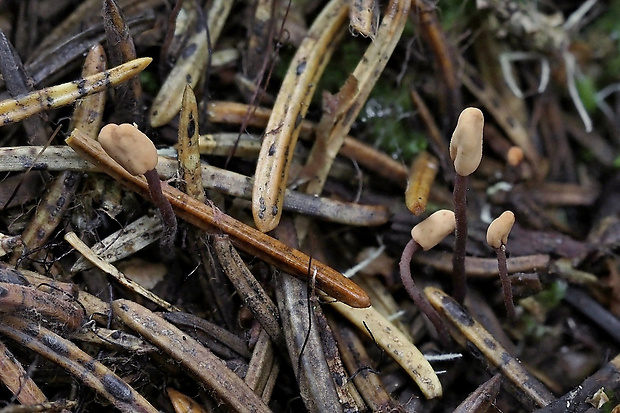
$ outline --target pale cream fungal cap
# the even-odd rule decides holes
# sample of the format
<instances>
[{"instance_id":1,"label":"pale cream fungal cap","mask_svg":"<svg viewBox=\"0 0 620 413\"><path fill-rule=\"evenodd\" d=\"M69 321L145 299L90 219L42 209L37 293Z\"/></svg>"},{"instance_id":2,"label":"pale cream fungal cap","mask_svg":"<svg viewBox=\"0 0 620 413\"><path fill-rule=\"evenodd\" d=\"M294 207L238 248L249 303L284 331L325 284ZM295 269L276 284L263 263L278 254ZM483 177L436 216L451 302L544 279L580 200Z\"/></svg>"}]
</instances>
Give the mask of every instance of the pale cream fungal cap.
<instances>
[{"instance_id":1,"label":"pale cream fungal cap","mask_svg":"<svg viewBox=\"0 0 620 413\"><path fill-rule=\"evenodd\" d=\"M450 155L457 173L462 176L467 176L474 172L479 166L482 156L482 146L484 119L482 112L476 108L470 107L463 110L460 115L450 143Z\"/></svg>"},{"instance_id":2,"label":"pale cream fungal cap","mask_svg":"<svg viewBox=\"0 0 620 413\"><path fill-rule=\"evenodd\" d=\"M502 244L506 245L508 236L515 222L515 217L513 212L509 211L504 211L499 217L492 221L487 230L487 243L494 248L500 248Z\"/></svg>"},{"instance_id":3,"label":"pale cream fungal cap","mask_svg":"<svg viewBox=\"0 0 620 413\"><path fill-rule=\"evenodd\" d=\"M158 157L156 148L150 139L133 125L125 123L120 125L113 124L109 124L103 127L99 133L98 140L101 145L108 155L133 175L139 175L155 168L158 162Z\"/></svg>"},{"instance_id":4,"label":"pale cream fungal cap","mask_svg":"<svg viewBox=\"0 0 620 413\"><path fill-rule=\"evenodd\" d=\"M512 146L507 152L506 156L508 165L515 167L519 165L523 160L524 159L524 155L523 151L520 147L516 146Z\"/></svg>"},{"instance_id":5,"label":"pale cream fungal cap","mask_svg":"<svg viewBox=\"0 0 620 413\"><path fill-rule=\"evenodd\" d=\"M412 237L425 251L431 249L444 239L449 234L455 230L455 217L454 212L447 210L439 210L428 217L413 228L411 232Z\"/></svg>"}]
</instances>

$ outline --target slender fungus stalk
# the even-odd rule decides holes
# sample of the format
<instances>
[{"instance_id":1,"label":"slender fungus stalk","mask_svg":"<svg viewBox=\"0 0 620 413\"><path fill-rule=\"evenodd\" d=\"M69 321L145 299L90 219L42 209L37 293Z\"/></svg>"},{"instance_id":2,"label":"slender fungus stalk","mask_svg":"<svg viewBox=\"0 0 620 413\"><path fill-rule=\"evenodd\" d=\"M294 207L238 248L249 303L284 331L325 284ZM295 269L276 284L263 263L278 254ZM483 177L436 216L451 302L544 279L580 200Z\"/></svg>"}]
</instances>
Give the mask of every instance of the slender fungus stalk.
<instances>
[{"instance_id":1,"label":"slender fungus stalk","mask_svg":"<svg viewBox=\"0 0 620 413\"><path fill-rule=\"evenodd\" d=\"M98 140L102 147L113 159L130 173L135 176L143 174L147 181L152 202L159 208L164 225L164 231L161 244L167 256L172 253L174 238L177 228L176 216L169 201L163 194L160 180L156 168L158 157L156 149L151 140L134 126L130 124L108 124L101 129Z\"/></svg>"},{"instance_id":2,"label":"slender fungus stalk","mask_svg":"<svg viewBox=\"0 0 620 413\"><path fill-rule=\"evenodd\" d=\"M399 265L400 269L401 279L406 290L418 308L426 315L436 328L442 342L447 346L450 341L450 339L447 329L436 310L432 307L425 295L417 288L411 274L410 264L413 254L422 249L426 251L434 247L449 234L455 230L455 215L452 211L446 210L439 210L431 215L426 219L415 226L411 232L412 238L404 248Z\"/></svg>"},{"instance_id":3,"label":"slender fungus stalk","mask_svg":"<svg viewBox=\"0 0 620 413\"><path fill-rule=\"evenodd\" d=\"M456 224L453 263L453 295L455 300L462 304L465 298L466 290L465 255L466 249L467 228L466 205L467 177L476 170L480 163L482 156L482 139L484 120L482 112L476 108L466 108L461 112L450 143L450 156L453 161L456 172L453 195Z\"/></svg>"},{"instance_id":4,"label":"slender fungus stalk","mask_svg":"<svg viewBox=\"0 0 620 413\"><path fill-rule=\"evenodd\" d=\"M498 262L499 274L502 285L505 306L509 317L512 321L516 320L516 313L513 300L512 289L510 281L508 277L506 258L506 248L507 238L515 221L515 215L510 211L505 211L489 225L487 232L487 243L494 248L497 254Z\"/></svg>"}]
</instances>

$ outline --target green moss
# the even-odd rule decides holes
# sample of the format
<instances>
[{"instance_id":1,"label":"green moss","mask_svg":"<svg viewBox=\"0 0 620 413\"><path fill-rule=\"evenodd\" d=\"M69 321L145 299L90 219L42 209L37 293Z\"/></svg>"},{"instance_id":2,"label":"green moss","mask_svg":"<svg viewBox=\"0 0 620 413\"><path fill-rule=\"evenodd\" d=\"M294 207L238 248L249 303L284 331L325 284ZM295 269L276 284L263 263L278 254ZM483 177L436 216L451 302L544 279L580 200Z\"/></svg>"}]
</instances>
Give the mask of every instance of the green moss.
<instances>
[{"instance_id":1,"label":"green moss","mask_svg":"<svg viewBox=\"0 0 620 413\"><path fill-rule=\"evenodd\" d=\"M593 27L597 29L601 30L607 33L617 39L620 35L620 2L610 2L606 6L605 13L602 13L598 19L593 23Z\"/></svg>"},{"instance_id":2,"label":"green moss","mask_svg":"<svg viewBox=\"0 0 620 413\"><path fill-rule=\"evenodd\" d=\"M543 338L548 332L548 328L542 324L538 323L532 315L526 313L522 316L520 320L521 326L521 333L526 337L528 337L537 341Z\"/></svg>"},{"instance_id":3,"label":"green moss","mask_svg":"<svg viewBox=\"0 0 620 413\"><path fill-rule=\"evenodd\" d=\"M593 78L589 76L584 76L576 79L576 84L579 96L587 112L591 113L596 110L597 106L596 97L597 90Z\"/></svg>"},{"instance_id":4,"label":"green moss","mask_svg":"<svg viewBox=\"0 0 620 413\"><path fill-rule=\"evenodd\" d=\"M552 309L559 305L565 296L567 287L567 283L563 281L558 280L549 285L547 288L535 295L535 299L540 303L547 309Z\"/></svg>"},{"instance_id":5,"label":"green moss","mask_svg":"<svg viewBox=\"0 0 620 413\"><path fill-rule=\"evenodd\" d=\"M349 36L350 38L345 39L337 49L328 64L318 86L317 91L321 91L325 90L335 94L345 82L347 78L355 69L358 63L362 57L367 47L370 40L362 37L355 37ZM315 101L320 98L320 93L315 94Z\"/></svg>"},{"instance_id":6,"label":"green moss","mask_svg":"<svg viewBox=\"0 0 620 413\"><path fill-rule=\"evenodd\" d=\"M143 88L146 92L152 95L156 95L159 90L160 86L159 82L157 80L156 76L152 73L148 71L142 71L139 76L140 81Z\"/></svg>"},{"instance_id":7,"label":"green moss","mask_svg":"<svg viewBox=\"0 0 620 413\"><path fill-rule=\"evenodd\" d=\"M360 114L358 119L365 127L359 135L364 140L396 158L409 162L413 156L426 148L428 144L426 135L411 128L409 119L412 115L412 110L408 88L404 86L395 86L391 81L380 79Z\"/></svg>"},{"instance_id":8,"label":"green moss","mask_svg":"<svg viewBox=\"0 0 620 413\"><path fill-rule=\"evenodd\" d=\"M467 20L469 16L473 16L477 11L476 6L474 1L468 1L464 2L461 0L443 0L437 3L439 10L439 17L442 25L445 30L452 30L457 26L461 27L467 25Z\"/></svg>"}]
</instances>

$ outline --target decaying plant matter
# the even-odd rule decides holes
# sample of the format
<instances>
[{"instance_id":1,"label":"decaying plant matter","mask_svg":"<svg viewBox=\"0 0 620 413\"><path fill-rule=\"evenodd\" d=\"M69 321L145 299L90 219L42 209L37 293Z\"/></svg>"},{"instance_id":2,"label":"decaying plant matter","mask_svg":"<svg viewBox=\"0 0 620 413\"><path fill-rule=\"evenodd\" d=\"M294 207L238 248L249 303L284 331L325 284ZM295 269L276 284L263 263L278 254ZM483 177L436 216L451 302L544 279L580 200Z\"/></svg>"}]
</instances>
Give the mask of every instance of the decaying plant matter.
<instances>
[{"instance_id":1,"label":"decaying plant matter","mask_svg":"<svg viewBox=\"0 0 620 413\"><path fill-rule=\"evenodd\" d=\"M435 2L424 0L319 0L314 2L198 0L33 0L0 3L0 372L2 411L104 411L445 412L620 410L620 290L618 174L620 116L614 99L619 89L617 58L620 9L614 2Z\"/></svg>"}]
</instances>

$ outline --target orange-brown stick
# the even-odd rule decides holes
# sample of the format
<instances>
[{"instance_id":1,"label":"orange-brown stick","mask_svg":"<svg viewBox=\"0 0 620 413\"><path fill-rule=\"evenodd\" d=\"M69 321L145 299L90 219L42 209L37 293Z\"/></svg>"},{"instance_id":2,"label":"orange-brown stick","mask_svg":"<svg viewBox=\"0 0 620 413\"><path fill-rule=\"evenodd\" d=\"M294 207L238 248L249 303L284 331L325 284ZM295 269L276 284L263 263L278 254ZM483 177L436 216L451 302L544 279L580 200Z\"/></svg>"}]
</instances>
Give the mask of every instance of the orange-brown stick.
<instances>
[{"instance_id":1,"label":"orange-brown stick","mask_svg":"<svg viewBox=\"0 0 620 413\"><path fill-rule=\"evenodd\" d=\"M235 246L271 264L284 271L303 279L316 274L316 284L318 288L333 297L353 307L362 308L370 306L370 298L362 288L332 268L285 244L239 221L207 204L202 203L169 185L162 185L163 193L170 201L177 215L184 220L203 230L217 230L229 235ZM127 187L146 198L149 197L147 181L142 177L134 177L107 155L97 142L87 137L76 129L66 141L78 154Z\"/></svg>"}]
</instances>

